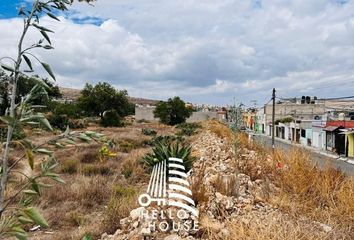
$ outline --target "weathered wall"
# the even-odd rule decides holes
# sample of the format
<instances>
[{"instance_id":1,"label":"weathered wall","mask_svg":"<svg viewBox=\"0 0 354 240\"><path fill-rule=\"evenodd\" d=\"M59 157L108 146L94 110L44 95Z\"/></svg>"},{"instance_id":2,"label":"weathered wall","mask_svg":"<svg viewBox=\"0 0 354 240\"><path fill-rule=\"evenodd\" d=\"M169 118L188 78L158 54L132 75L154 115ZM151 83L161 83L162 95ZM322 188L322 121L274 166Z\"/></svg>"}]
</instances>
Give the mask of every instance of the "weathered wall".
<instances>
[{"instance_id":1,"label":"weathered wall","mask_svg":"<svg viewBox=\"0 0 354 240\"><path fill-rule=\"evenodd\" d=\"M135 107L135 119L136 121L140 120L157 121L158 121L158 119L154 117L153 111L154 113L155 107L153 106L149 106L151 107Z\"/></svg>"},{"instance_id":2,"label":"weathered wall","mask_svg":"<svg viewBox=\"0 0 354 240\"><path fill-rule=\"evenodd\" d=\"M206 121L210 119L218 119L217 113L215 112L193 112L191 117L190 117L185 121L190 123L195 122L199 122Z\"/></svg>"}]
</instances>

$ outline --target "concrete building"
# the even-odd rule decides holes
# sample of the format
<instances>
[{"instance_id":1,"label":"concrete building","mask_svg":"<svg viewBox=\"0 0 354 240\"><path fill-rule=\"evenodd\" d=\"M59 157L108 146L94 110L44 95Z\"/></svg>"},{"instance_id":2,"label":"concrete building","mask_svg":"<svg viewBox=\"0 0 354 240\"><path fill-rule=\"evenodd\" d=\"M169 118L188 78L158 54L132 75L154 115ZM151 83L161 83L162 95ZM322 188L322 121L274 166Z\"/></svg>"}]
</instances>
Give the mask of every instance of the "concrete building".
<instances>
[{"instance_id":1,"label":"concrete building","mask_svg":"<svg viewBox=\"0 0 354 240\"><path fill-rule=\"evenodd\" d=\"M297 120L320 120L321 116L325 114L326 112L325 104L323 103L311 104L305 104L289 102L284 102L280 103L275 104L275 120L278 120L289 116ZM264 113L266 118L265 120L267 124L271 124L272 118L272 104L268 104L264 106Z\"/></svg>"}]
</instances>

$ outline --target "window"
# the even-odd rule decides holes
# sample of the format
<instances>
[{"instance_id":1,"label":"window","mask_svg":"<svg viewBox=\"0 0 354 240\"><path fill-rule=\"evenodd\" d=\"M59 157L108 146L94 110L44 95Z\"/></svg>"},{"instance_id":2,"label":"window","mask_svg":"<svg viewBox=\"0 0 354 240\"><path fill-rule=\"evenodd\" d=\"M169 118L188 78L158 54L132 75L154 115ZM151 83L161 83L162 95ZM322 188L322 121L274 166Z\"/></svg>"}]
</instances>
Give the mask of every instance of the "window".
<instances>
[{"instance_id":1,"label":"window","mask_svg":"<svg viewBox=\"0 0 354 240\"><path fill-rule=\"evenodd\" d=\"M305 138L306 136L306 130L305 129L301 129L301 137Z\"/></svg>"}]
</instances>

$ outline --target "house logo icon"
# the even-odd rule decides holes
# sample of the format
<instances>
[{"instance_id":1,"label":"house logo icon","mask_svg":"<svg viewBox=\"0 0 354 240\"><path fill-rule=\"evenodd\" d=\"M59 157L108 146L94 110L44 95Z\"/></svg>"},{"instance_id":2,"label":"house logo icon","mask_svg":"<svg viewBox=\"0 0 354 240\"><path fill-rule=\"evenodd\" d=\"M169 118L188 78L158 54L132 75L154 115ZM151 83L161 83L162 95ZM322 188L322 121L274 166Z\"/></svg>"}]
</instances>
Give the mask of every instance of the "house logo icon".
<instances>
[{"instance_id":1,"label":"house logo icon","mask_svg":"<svg viewBox=\"0 0 354 240\"><path fill-rule=\"evenodd\" d=\"M187 179L187 175L185 172L185 168L183 164L183 160L179 158L172 158L172 157L167 160L160 162L153 167L152 173L146 193L139 196L138 200L139 204L143 207L149 207L154 201L159 206L171 206L176 207L182 210L187 212L191 215L197 218L199 213L192 198L192 192L190 189L190 185Z\"/></svg>"}]
</instances>

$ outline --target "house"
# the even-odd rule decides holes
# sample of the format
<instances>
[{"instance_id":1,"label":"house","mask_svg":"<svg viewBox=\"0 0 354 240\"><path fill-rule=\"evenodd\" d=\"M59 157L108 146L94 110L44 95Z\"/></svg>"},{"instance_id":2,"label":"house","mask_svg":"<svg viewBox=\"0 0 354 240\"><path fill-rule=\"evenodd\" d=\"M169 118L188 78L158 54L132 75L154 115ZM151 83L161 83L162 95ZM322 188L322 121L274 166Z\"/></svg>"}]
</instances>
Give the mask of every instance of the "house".
<instances>
[{"instance_id":1,"label":"house","mask_svg":"<svg viewBox=\"0 0 354 240\"><path fill-rule=\"evenodd\" d=\"M353 129L348 129L338 134L344 135L345 141L345 156L348 157L354 158L354 129L352 128Z\"/></svg>"},{"instance_id":2,"label":"house","mask_svg":"<svg viewBox=\"0 0 354 240\"><path fill-rule=\"evenodd\" d=\"M322 130L326 127L326 121L313 121L312 124L312 146L317 149L320 150L325 150L326 148L326 131Z\"/></svg>"},{"instance_id":3,"label":"house","mask_svg":"<svg viewBox=\"0 0 354 240\"><path fill-rule=\"evenodd\" d=\"M248 109L248 111L244 112L243 115L243 122L245 126L249 129L254 130L255 126L256 110L254 109Z\"/></svg>"},{"instance_id":4,"label":"house","mask_svg":"<svg viewBox=\"0 0 354 240\"><path fill-rule=\"evenodd\" d=\"M222 108L216 112L218 121L225 122L229 121L228 120L227 108L226 110L226 108Z\"/></svg>"},{"instance_id":5,"label":"house","mask_svg":"<svg viewBox=\"0 0 354 240\"><path fill-rule=\"evenodd\" d=\"M260 133L264 134L266 131L265 125L266 127L265 120L264 107L263 107L259 109L255 112L254 123L254 130L256 133Z\"/></svg>"},{"instance_id":6,"label":"house","mask_svg":"<svg viewBox=\"0 0 354 240\"><path fill-rule=\"evenodd\" d=\"M322 117L326 112L325 103L317 100L310 100L315 98L308 97L309 101L300 99L300 100L293 99L286 101L280 101L275 104L275 136L285 140L288 140L294 142L299 143L306 146L312 146L312 139L313 135L312 130L312 121L320 121ZM272 136L272 120L273 108L272 104L268 104L264 106L264 117L265 131L267 135Z\"/></svg>"},{"instance_id":7,"label":"house","mask_svg":"<svg viewBox=\"0 0 354 240\"><path fill-rule=\"evenodd\" d=\"M354 121L352 120L337 120L333 121L327 121L326 126L323 130L326 131L326 145L325 149L329 151L335 152L339 155L345 156L349 156L349 150L351 151L352 142L353 142L351 131L354 127ZM347 134L345 133L348 132Z\"/></svg>"}]
</instances>

